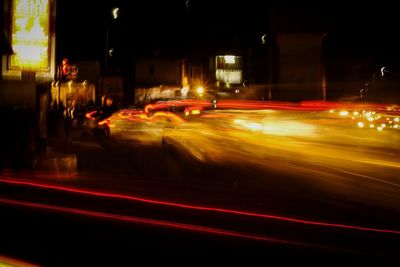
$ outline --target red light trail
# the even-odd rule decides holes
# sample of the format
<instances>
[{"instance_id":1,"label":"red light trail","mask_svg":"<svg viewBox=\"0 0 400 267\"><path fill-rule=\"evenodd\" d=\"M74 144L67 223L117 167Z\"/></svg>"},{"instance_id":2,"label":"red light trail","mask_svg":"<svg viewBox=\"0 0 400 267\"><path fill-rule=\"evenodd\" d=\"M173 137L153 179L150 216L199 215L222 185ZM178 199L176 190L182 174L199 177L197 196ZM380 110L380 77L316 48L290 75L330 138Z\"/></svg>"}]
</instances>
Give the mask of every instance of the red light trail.
<instances>
[{"instance_id":1,"label":"red light trail","mask_svg":"<svg viewBox=\"0 0 400 267\"><path fill-rule=\"evenodd\" d=\"M258 235L243 233L221 229L188 224L179 223L168 221L151 219L139 217L121 215L73 208L30 202L0 198L0 203L17 206L41 209L72 214L115 220L139 224L149 225L167 228L197 232L202 233L226 236L263 241L292 245L314 247L329 249L336 249L330 247L294 241L284 240Z\"/></svg>"},{"instance_id":2,"label":"red light trail","mask_svg":"<svg viewBox=\"0 0 400 267\"><path fill-rule=\"evenodd\" d=\"M370 109L378 111L388 111L388 105L382 104L357 104L337 102L321 101L304 101L299 103L293 102L265 101L247 100L221 100L214 104L220 108L259 109L272 109L314 111L321 111L333 109ZM185 107L198 106L205 108L210 108L214 105L210 101L200 100L183 100L174 100L162 102L158 102L154 104L149 104L144 108L144 112L147 113L153 110L169 108L173 106L178 107L187 106ZM399 110L398 106L393 108L392 112L398 112Z\"/></svg>"},{"instance_id":3,"label":"red light trail","mask_svg":"<svg viewBox=\"0 0 400 267\"><path fill-rule=\"evenodd\" d=\"M266 214L243 211L212 207L199 206L151 199L128 195L89 190L63 186L40 183L34 182L0 178L0 182L13 185L17 185L28 186L45 189L49 189L73 193L75 193L93 196L98 196L110 198L126 200L165 206L196 210L214 212L230 214L253 217L276 220L294 223L324 227L328 227L352 230L392 234L400 235L400 230L382 229L358 226L342 224L323 222L299 219L270 214Z\"/></svg>"}]
</instances>

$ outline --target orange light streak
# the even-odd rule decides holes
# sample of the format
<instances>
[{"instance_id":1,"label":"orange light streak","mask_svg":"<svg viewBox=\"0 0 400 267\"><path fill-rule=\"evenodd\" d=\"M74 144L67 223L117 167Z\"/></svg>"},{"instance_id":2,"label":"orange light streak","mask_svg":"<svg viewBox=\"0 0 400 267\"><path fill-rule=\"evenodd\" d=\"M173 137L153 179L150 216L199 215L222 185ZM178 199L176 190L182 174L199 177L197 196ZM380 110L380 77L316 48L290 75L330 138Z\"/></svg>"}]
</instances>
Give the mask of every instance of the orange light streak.
<instances>
[{"instance_id":1,"label":"orange light streak","mask_svg":"<svg viewBox=\"0 0 400 267\"><path fill-rule=\"evenodd\" d=\"M97 114L97 111L91 111L93 112L89 112L85 114L85 117L91 120L94 120L93 116L96 112Z\"/></svg>"}]
</instances>

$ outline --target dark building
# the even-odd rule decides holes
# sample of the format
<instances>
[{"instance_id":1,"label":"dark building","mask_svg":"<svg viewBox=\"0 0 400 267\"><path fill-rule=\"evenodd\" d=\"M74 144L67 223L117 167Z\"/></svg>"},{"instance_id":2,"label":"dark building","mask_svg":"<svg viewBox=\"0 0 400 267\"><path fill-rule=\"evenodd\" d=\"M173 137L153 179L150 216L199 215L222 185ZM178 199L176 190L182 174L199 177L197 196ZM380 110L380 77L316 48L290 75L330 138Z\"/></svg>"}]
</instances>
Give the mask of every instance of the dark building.
<instances>
[{"instance_id":1,"label":"dark building","mask_svg":"<svg viewBox=\"0 0 400 267\"><path fill-rule=\"evenodd\" d=\"M187 59L188 73L201 73L201 78L212 87L217 85L215 57L219 55L232 55L241 57L242 73L242 90L254 89L258 92L252 96L259 99L286 100L297 101L307 99L325 99L330 100L355 99L360 97L360 91L382 65L395 65L399 58L393 33L396 24L394 11L390 11L390 7L353 7L331 2L312 7L250 1L245 3L224 0L220 1L151 1L147 2L127 1L114 1L98 3L95 8L91 3L82 3L74 1L58 1L57 33L58 60L65 56L74 61L102 61L102 76L122 76L126 103L133 102L133 94L136 83L134 76L137 58L152 58L156 50L158 58ZM118 7L118 16L115 20L111 11ZM390 89L386 94L397 93Z\"/></svg>"}]
</instances>

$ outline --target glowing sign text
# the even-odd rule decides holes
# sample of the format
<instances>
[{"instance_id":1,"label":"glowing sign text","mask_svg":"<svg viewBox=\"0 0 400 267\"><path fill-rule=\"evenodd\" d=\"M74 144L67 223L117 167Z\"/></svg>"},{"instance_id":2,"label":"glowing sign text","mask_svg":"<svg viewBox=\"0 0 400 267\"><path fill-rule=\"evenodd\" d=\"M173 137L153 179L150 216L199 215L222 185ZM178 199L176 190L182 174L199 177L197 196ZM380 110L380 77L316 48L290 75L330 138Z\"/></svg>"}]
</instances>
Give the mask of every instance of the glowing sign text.
<instances>
[{"instance_id":1,"label":"glowing sign text","mask_svg":"<svg viewBox=\"0 0 400 267\"><path fill-rule=\"evenodd\" d=\"M50 21L50 7L49 0L12 0L12 31L11 42L14 53L10 58L10 69L15 70L49 71L49 43Z\"/></svg>"}]
</instances>

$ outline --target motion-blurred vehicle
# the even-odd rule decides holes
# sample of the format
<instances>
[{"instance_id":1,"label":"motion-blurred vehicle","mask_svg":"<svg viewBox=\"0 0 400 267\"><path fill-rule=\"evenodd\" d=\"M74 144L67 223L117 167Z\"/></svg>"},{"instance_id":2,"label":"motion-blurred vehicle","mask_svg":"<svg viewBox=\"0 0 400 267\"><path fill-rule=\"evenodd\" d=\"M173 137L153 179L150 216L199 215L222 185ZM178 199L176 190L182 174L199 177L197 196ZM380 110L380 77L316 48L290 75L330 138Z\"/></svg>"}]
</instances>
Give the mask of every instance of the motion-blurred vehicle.
<instances>
[{"instance_id":1,"label":"motion-blurred vehicle","mask_svg":"<svg viewBox=\"0 0 400 267\"><path fill-rule=\"evenodd\" d=\"M168 105L165 106L161 105L156 107L158 108L153 110L149 109L147 113L145 110L134 108L123 109L116 112L109 118L108 117L109 123L110 135L115 139L132 142L143 143L160 144L165 127L171 127L177 124L183 123L184 119L178 114L172 111Z\"/></svg>"},{"instance_id":2,"label":"motion-blurred vehicle","mask_svg":"<svg viewBox=\"0 0 400 267\"><path fill-rule=\"evenodd\" d=\"M0 266L2 266L9 267L7 266L14 267L37 267L40 265L34 265L36 264L29 263L21 259L13 258L12 258L8 256L0 255Z\"/></svg>"},{"instance_id":3,"label":"motion-blurred vehicle","mask_svg":"<svg viewBox=\"0 0 400 267\"><path fill-rule=\"evenodd\" d=\"M111 114L103 111L104 110L98 109L93 109L95 110L88 111L85 115L84 121L83 124L83 135L88 136L86 135L90 135L96 137L109 137L110 133L110 131L109 127Z\"/></svg>"}]
</instances>

